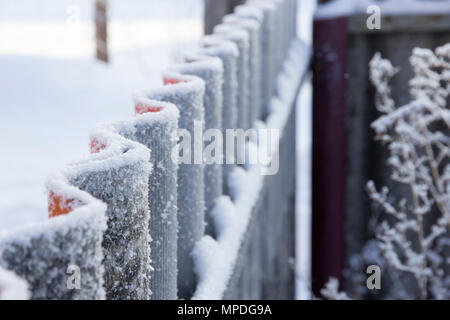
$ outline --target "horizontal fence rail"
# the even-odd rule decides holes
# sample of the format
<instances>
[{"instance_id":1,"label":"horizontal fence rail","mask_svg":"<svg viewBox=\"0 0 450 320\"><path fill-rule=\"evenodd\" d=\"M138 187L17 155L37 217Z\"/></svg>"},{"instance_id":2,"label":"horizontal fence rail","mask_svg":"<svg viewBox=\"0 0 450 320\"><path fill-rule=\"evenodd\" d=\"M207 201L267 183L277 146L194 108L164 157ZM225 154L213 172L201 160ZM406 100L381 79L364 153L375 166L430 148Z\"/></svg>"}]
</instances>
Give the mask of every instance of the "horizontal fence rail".
<instances>
[{"instance_id":1,"label":"horizontal fence rail","mask_svg":"<svg viewBox=\"0 0 450 320\"><path fill-rule=\"evenodd\" d=\"M102 124L90 134L90 157L71 164L48 178L49 220L0 233L0 266L13 271L28 284L31 299L256 299L293 298L295 281L293 268L295 229L295 104L299 89L310 64L310 48L296 38L296 0L249 0L223 19L223 23L215 27L213 34L202 39L198 48L185 54L183 63L170 67L163 75L164 86L135 93L135 118ZM229 130L244 132L246 145L239 145L230 152L226 146L235 136L228 137ZM265 163L254 164L245 161L266 151L269 140L274 142L270 147ZM221 144L214 140L219 151L211 151L211 137L203 137L210 132L217 132L226 138ZM14 286L23 289L21 297L26 298L26 290L19 279ZM208 152L215 162L205 161L204 154ZM270 132L269 136L262 134L259 129ZM0 269L0 289L3 284Z\"/></svg>"}]
</instances>

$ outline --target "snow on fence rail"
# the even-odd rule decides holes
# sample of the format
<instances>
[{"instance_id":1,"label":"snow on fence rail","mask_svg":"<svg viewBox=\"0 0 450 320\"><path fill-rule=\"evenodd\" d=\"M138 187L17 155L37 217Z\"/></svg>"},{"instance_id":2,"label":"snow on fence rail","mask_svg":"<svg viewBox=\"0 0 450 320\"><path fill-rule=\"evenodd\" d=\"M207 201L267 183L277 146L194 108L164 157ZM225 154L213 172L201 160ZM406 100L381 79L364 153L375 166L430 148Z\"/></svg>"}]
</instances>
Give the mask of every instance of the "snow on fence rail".
<instances>
[{"instance_id":1,"label":"snow on fence rail","mask_svg":"<svg viewBox=\"0 0 450 320\"><path fill-rule=\"evenodd\" d=\"M250 0L224 19L212 35L204 38L196 50L185 55L183 64L173 66L163 76L164 86L135 94L135 118L99 125L90 135L91 155L86 159L69 165L48 179L49 219L38 225L29 225L0 234L0 266L11 270L28 282L32 299L159 299L292 298L294 285L293 270L290 261L294 254L294 213L293 209L295 166L295 102L299 87L309 65L310 55L309 48L295 38L296 22L296 0ZM225 153L225 165L203 162L204 137L196 138L208 129L220 131L239 129L259 128L277 129L279 133L269 161L280 170L274 175L261 175L262 165L236 165L237 156ZM179 153L177 135L184 140L189 135L194 142L182 157L189 157L190 163L174 161L173 155ZM256 153L267 138L257 134L251 135L243 154Z\"/></svg>"}]
</instances>

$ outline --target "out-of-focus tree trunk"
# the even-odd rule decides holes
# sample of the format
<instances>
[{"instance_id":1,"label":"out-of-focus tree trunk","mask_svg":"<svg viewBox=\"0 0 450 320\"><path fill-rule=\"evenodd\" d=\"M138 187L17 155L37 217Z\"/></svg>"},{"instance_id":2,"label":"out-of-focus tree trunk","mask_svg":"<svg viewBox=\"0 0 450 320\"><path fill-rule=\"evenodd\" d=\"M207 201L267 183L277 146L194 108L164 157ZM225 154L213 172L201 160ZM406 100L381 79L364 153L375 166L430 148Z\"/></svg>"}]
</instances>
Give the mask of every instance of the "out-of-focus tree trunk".
<instances>
[{"instance_id":1,"label":"out-of-focus tree trunk","mask_svg":"<svg viewBox=\"0 0 450 320\"><path fill-rule=\"evenodd\" d=\"M95 16L96 38L96 53L97 59L106 63L108 62L108 54L107 31L107 27L108 23L107 16L107 0L95 0Z\"/></svg>"},{"instance_id":2,"label":"out-of-focus tree trunk","mask_svg":"<svg viewBox=\"0 0 450 320\"><path fill-rule=\"evenodd\" d=\"M205 34L211 34L215 25L219 24L221 21L223 16L233 12L234 7L245 2L245 0L205 0L204 24L204 28Z\"/></svg>"}]
</instances>

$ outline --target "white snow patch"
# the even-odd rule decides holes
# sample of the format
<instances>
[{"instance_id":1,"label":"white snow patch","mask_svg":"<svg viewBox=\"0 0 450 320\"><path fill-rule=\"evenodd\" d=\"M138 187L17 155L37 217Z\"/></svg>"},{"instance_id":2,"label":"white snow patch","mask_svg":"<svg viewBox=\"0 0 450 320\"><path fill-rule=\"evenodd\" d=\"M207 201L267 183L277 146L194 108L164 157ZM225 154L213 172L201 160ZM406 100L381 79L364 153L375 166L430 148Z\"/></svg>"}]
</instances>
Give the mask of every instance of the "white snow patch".
<instances>
[{"instance_id":1,"label":"white snow patch","mask_svg":"<svg viewBox=\"0 0 450 320\"><path fill-rule=\"evenodd\" d=\"M0 268L0 300L28 300L30 295L27 282L16 276L13 272Z\"/></svg>"}]
</instances>

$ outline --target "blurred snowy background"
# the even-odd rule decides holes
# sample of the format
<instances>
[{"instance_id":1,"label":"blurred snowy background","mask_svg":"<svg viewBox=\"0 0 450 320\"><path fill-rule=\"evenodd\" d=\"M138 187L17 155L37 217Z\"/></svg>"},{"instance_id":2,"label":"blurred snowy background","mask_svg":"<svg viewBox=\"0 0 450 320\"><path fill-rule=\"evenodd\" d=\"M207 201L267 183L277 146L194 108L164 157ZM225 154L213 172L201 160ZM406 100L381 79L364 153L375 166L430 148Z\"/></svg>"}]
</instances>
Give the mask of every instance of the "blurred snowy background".
<instances>
[{"instance_id":1,"label":"blurred snowy background","mask_svg":"<svg viewBox=\"0 0 450 320\"><path fill-rule=\"evenodd\" d=\"M109 120L131 117L134 111L131 96L135 90L148 88L160 84L160 73L171 61L179 59L179 54L194 43L203 34L203 0L153 0L109 1L109 36L110 64L105 64L95 59L94 1L90 0L13 0L0 0L0 142L3 150L0 159L0 228L7 228L14 224L43 219L47 216L47 201L44 185L47 176L67 163L83 157L88 151L88 133L97 124Z\"/></svg>"}]
</instances>

